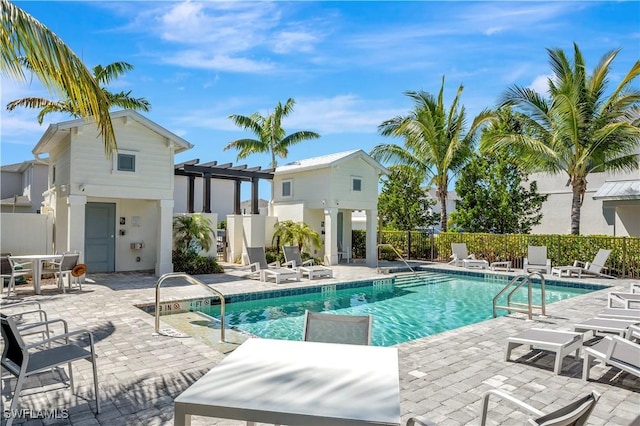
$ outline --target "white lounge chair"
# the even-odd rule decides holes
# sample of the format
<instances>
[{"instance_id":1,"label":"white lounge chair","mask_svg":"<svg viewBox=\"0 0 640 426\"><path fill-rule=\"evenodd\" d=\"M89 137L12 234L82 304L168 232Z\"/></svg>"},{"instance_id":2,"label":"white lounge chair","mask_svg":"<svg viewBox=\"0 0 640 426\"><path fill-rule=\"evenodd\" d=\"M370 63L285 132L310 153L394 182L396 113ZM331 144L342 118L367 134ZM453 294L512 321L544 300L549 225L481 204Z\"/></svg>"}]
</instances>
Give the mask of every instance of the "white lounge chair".
<instances>
[{"instance_id":1,"label":"white lounge chair","mask_svg":"<svg viewBox=\"0 0 640 426\"><path fill-rule=\"evenodd\" d=\"M283 280L291 280L300 281L300 271L287 268L282 268L278 262L267 263L264 247L247 247L246 250L247 263L251 271L249 275L259 275L260 280L265 282L272 278L277 285Z\"/></svg>"},{"instance_id":2,"label":"white lounge chair","mask_svg":"<svg viewBox=\"0 0 640 426\"><path fill-rule=\"evenodd\" d=\"M574 331L583 333L592 332L594 336L598 336L610 334L615 334L623 337L627 334L630 327L640 323L640 319L636 320L632 319L618 319L610 318L594 317L594 318L574 324Z\"/></svg>"},{"instance_id":3,"label":"white lounge chair","mask_svg":"<svg viewBox=\"0 0 640 426\"><path fill-rule=\"evenodd\" d=\"M370 345L371 339L372 315L361 316L343 315L337 315L311 312L306 309L305 314L303 336L303 341L308 341L330 343L357 344L362 345Z\"/></svg>"},{"instance_id":4,"label":"white lounge chair","mask_svg":"<svg viewBox=\"0 0 640 426\"><path fill-rule=\"evenodd\" d=\"M586 275L608 278L614 278L614 277L601 272L604 268L604 266L612 250L600 249L592 262L584 262L576 260L571 266L558 266L552 268L552 275L556 273L559 277L564 273L571 275L575 273L579 277Z\"/></svg>"},{"instance_id":5,"label":"white lounge chair","mask_svg":"<svg viewBox=\"0 0 640 426\"><path fill-rule=\"evenodd\" d=\"M524 263L523 268L525 273L527 273L531 270L536 271L543 271L547 273L547 274L551 274L551 260L547 256L547 246L528 246L528 256L524 258Z\"/></svg>"},{"instance_id":6,"label":"white lounge chair","mask_svg":"<svg viewBox=\"0 0 640 426\"><path fill-rule=\"evenodd\" d=\"M640 322L640 309L634 309L612 308L608 308L599 312L598 316L603 318L626 319L636 320Z\"/></svg>"},{"instance_id":7,"label":"white lounge chair","mask_svg":"<svg viewBox=\"0 0 640 426\"><path fill-rule=\"evenodd\" d=\"M640 335L640 328L636 326L631 326L626 339L619 336L607 336L593 346L583 347L583 356L584 360L582 380L588 380L589 378L592 360L596 359L606 365L612 366L638 377L640 377L640 344L631 341Z\"/></svg>"},{"instance_id":8,"label":"white lounge chair","mask_svg":"<svg viewBox=\"0 0 640 426\"><path fill-rule=\"evenodd\" d=\"M469 254L468 252L466 243L451 243L452 253L451 257L452 259L448 264L455 264L455 266L464 266L464 260L474 260L476 259L474 254Z\"/></svg>"},{"instance_id":9,"label":"white lounge chair","mask_svg":"<svg viewBox=\"0 0 640 426\"><path fill-rule=\"evenodd\" d=\"M289 266L300 271L302 276L307 275L310 280L316 277L326 277L330 278L333 277L333 271L331 268L321 265L314 265L314 260L310 259L303 262L301 256L298 246L283 246L283 251L285 259L283 266Z\"/></svg>"},{"instance_id":10,"label":"white lounge chair","mask_svg":"<svg viewBox=\"0 0 640 426\"><path fill-rule=\"evenodd\" d=\"M614 302L622 303L624 309L635 309L640 308L640 293L611 292L608 295L608 308L614 308Z\"/></svg>"},{"instance_id":11,"label":"white lounge chair","mask_svg":"<svg viewBox=\"0 0 640 426\"><path fill-rule=\"evenodd\" d=\"M493 389L485 393L483 399L481 407L481 426L487 425L487 421L490 396L495 396L503 399L531 414L538 417L534 418L530 418L528 424L533 425L558 426L577 425L584 425L591 414L601 394L594 391L582 398L546 415L541 411L530 405L501 390ZM435 424L422 416L410 418L407 422L407 426L421 425L424 426L435 426Z\"/></svg>"}]
</instances>

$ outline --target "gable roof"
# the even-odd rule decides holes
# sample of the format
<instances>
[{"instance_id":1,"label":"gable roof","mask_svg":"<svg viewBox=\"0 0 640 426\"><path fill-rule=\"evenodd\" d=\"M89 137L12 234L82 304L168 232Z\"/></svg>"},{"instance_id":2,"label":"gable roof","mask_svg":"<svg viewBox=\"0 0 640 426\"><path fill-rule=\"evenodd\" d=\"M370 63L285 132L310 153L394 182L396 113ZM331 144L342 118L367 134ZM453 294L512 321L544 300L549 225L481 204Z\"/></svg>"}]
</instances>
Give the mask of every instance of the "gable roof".
<instances>
[{"instance_id":1,"label":"gable roof","mask_svg":"<svg viewBox=\"0 0 640 426\"><path fill-rule=\"evenodd\" d=\"M354 150L325 155L291 162L281 166L278 166L275 170L275 174L283 174L331 167L340 163L353 159L360 158L369 164L374 168L377 169L379 174L389 174L388 170L361 149Z\"/></svg>"},{"instance_id":2,"label":"gable roof","mask_svg":"<svg viewBox=\"0 0 640 426\"><path fill-rule=\"evenodd\" d=\"M51 124L47 129L32 151L36 155L50 152L55 145L60 142L71 129L90 124L93 121L80 118L72 120ZM122 110L110 113L111 119L115 120L120 118L131 119L173 142L175 146L175 153L183 152L194 147L190 143L137 112L133 110Z\"/></svg>"},{"instance_id":3,"label":"gable roof","mask_svg":"<svg viewBox=\"0 0 640 426\"><path fill-rule=\"evenodd\" d=\"M634 179L636 180L612 181L607 181L601 186L593 196L593 199L597 200L599 199L607 201L622 200L635 200L640 199L640 179Z\"/></svg>"},{"instance_id":4,"label":"gable roof","mask_svg":"<svg viewBox=\"0 0 640 426\"><path fill-rule=\"evenodd\" d=\"M30 166L39 164L42 165L47 165L49 161L45 158L46 159L30 160L24 161L20 163L11 164L2 166L0 166L0 171L2 172L21 173L28 169Z\"/></svg>"}]
</instances>

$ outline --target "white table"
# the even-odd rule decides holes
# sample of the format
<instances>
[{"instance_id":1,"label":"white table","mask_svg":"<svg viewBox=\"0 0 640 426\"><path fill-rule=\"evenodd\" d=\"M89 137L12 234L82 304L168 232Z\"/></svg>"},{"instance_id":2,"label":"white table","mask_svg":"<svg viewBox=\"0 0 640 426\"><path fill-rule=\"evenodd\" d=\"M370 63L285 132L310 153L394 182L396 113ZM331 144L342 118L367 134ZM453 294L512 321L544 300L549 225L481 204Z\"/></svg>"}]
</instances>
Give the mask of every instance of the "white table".
<instances>
[{"instance_id":1,"label":"white table","mask_svg":"<svg viewBox=\"0 0 640 426\"><path fill-rule=\"evenodd\" d=\"M505 362L510 360L512 350L517 347L523 345L528 345L532 349L538 349L547 350L555 353L554 374L560 375L563 359L569 354L575 351L574 359L578 359L581 346L583 342L583 334L579 333L550 329L543 329L533 328L523 332L519 335L507 338L507 346L505 354Z\"/></svg>"},{"instance_id":2,"label":"white table","mask_svg":"<svg viewBox=\"0 0 640 426\"><path fill-rule=\"evenodd\" d=\"M484 269L489 268L489 262L483 259L462 259L465 268L471 268L475 267Z\"/></svg>"},{"instance_id":3,"label":"white table","mask_svg":"<svg viewBox=\"0 0 640 426\"><path fill-rule=\"evenodd\" d=\"M174 425L190 425L192 415L289 425L400 425L398 356L396 348L253 338L247 341L175 399L175 412Z\"/></svg>"},{"instance_id":4,"label":"white table","mask_svg":"<svg viewBox=\"0 0 640 426\"><path fill-rule=\"evenodd\" d=\"M63 255L21 255L17 256L11 256L11 258L20 261L29 261L32 263L33 277L33 282L35 294L41 294L41 285L42 263L45 261L58 261L62 259Z\"/></svg>"},{"instance_id":5,"label":"white table","mask_svg":"<svg viewBox=\"0 0 640 426\"><path fill-rule=\"evenodd\" d=\"M552 268L551 276L556 275L561 278L564 272L567 276L571 277L574 273L576 274L578 278L581 278L581 273L582 275L583 268L578 266L560 266L556 267Z\"/></svg>"},{"instance_id":6,"label":"white table","mask_svg":"<svg viewBox=\"0 0 640 426\"><path fill-rule=\"evenodd\" d=\"M497 267L505 268L507 272L511 272L511 261L495 261L497 262L493 262L490 264L490 268L493 272Z\"/></svg>"}]
</instances>

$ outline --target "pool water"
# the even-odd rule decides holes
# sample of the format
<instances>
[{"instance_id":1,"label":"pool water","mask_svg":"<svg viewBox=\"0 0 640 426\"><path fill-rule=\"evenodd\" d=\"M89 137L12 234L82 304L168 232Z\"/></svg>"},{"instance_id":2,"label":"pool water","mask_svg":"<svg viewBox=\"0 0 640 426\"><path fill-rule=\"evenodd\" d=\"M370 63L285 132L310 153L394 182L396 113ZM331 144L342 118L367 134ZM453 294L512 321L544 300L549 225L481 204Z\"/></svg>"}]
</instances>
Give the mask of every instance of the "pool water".
<instances>
[{"instance_id":1,"label":"pool water","mask_svg":"<svg viewBox=\"0 0 640 426\"><path fill-rule=\"evenodd\" d=\"M370 286L299 295L232 303L226 305L225 321L231 326L260 337L291 340L301 340L305 310L346 315L373 315L372 345L389 346L450 330L493 318L492 302L494 296L506 285L505 281L494 282L469 276L429 275L419 277L395 286ZM582 288L559 287L546 284L546 304L584 294L594 290ZM197 310L217 318L221 317L219 305L206 306ZM526 289L522 288L518 294L514 294L512 301L526 302ZM534 305L541 304L539 286L533 286ZM507 311L498 311L498 315L506 315ZM501 300L498 304L507 304Z\"/></svg>"}]
</instances>

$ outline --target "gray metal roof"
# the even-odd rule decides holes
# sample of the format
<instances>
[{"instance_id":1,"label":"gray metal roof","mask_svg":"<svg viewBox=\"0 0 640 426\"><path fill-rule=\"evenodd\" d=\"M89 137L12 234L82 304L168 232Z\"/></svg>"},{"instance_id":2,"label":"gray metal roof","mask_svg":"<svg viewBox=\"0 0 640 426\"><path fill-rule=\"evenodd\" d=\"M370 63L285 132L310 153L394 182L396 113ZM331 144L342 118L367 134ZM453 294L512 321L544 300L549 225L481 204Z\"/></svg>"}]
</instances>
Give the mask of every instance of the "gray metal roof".
<instances>
[{"instance_id":1,"label":"gray metal roof","mask_svg":"<svg viewBox=\"0 0 640 426\"><path fill-rule=\"evenodd\" d=\"M610 200L617 200L640 199L640 179L635 180L613 181L606 181L597 191L593 196L593 199Z\"/></svg>"}]
</instances>

